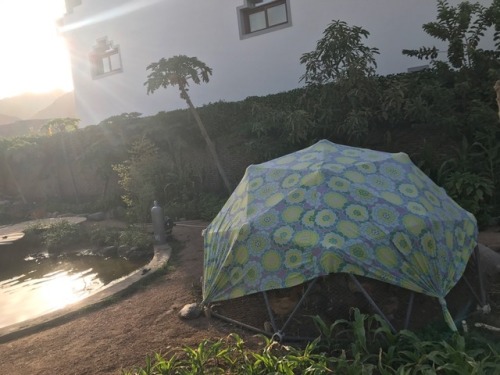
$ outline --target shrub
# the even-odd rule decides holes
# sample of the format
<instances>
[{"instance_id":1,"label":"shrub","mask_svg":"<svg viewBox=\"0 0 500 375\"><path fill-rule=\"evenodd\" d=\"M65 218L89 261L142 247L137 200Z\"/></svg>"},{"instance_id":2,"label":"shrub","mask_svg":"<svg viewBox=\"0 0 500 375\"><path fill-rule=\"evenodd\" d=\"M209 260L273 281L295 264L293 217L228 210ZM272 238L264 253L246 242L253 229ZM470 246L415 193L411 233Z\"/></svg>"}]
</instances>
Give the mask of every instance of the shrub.
<instances>
[{"instance_id":1,"label":"shrub","mask_svg":"<svg viewBox=\"0 0 500 375\"><path fill-rule=\"evenodd\" d=\"M98 224L94 224L90 226L87 232L88 237L91 244L97 246L108 246L117 245L119 242L119 238L120 234L119 229L113 228L109 228Z\"/></svg>"},{"instance_id":2,"label":"shrub","mask_svg":"<svg viewBox=\"0 0 500 375\"><path fill-rule=\"evenodd\" d=\"M40 232L42 243L47 249L50 252L58 252L64 249L63 248L72 246L79 243L84 238L83 233L79 224L73 224L64 219L46 226L42 224L35 225L28 229L28 232L32 231L35 232Z\"/></svg>"},{"instance_id":3,"label":"shrub","mask_svg":"<svg viewBox=\"0 0 500 375\"><path fill-rule=\"evenodd\" d=\"M152 235L148 233L142 228L132 227L132 226L119 233L118 241L119 245L125 245L131 247L136 247L139 249L147 249L153 247L153 239Z\"/></svg>"}]
</instances>

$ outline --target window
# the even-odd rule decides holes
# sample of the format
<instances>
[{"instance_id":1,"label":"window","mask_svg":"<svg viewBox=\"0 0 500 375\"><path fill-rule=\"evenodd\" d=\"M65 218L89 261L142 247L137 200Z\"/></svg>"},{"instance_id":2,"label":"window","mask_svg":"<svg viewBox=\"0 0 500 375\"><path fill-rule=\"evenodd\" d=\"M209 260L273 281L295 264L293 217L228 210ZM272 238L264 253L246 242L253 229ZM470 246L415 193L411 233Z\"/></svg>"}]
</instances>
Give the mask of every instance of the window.
<instances>
[{"instance_id":1,"label":"window","mask_svg":"<svg viewBox=\"0 0 500 375\"><path fill-rule=\"evenodd\" d=\"M289 0L246 0L246 5L238 8L238 13L240 32L240 38L243 39L253 36L291 26L290 7Z\"/></svg>"},{"instance_id":2,"label":"window","mask_svg":"<svg viewBox=\"0 0 500 375\"><path fill-rule=\"evenodd\" d=\"M107 37L98 39L96 44L93 48L93 50L90 55L91 71L92 78L99 78L108 75L123 72L119 46L115 46L112 41L108 41Z\"/></svg>"},{"instance_id":3,"label":"window","mask_svg":"<svg viewBox=\"0 0 500 375\"><path fill-rule=\"evenodd\" d=\"M68 14L72 13L74 8L80 5L81 5L81 0L65 0L66 9L66 13L68 13Z\"/></svg>"}]
</instances>

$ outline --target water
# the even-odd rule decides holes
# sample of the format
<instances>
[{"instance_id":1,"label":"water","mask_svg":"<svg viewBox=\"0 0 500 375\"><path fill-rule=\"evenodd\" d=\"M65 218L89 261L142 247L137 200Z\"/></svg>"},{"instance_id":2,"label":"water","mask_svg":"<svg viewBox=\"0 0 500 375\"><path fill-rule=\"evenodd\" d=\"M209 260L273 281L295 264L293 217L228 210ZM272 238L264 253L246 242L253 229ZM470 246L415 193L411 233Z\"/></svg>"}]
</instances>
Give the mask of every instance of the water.
<instances>
[{"instance_id":1,"label":"water","mask_svg":"<svg viewBox=\"0 0 500 375\"><path fill-rule=\"evenodd\" d=\"M58 257L49 257L47 253L36 253L36 249L26 249L16 242L14 245L0 246L0 328L25 321L52 312L79 301L95 293L111 282L124 276L145 265L150 260L131 261L120 258L105 258L93 255L88 251L82 251Z\"/></svg>"}]
</instances>

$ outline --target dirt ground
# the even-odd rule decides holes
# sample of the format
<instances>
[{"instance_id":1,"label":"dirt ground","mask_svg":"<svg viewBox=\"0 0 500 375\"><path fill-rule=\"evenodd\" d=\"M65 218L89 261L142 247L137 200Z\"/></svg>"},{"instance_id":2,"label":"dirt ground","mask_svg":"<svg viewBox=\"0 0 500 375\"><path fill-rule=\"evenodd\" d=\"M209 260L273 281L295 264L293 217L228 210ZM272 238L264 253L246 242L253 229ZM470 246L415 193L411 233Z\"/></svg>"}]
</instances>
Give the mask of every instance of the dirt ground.
<instances>
[{"instance_id":1,"label":"dirt ground","mask_svg":"<svg viewBox=\"0 0 500 375\"><path fill-rule=\"evenodd\" d=\"M199 301L201 294L200 276L202 275L203 261L201 230L208 224L203 222L192 222L176 225L173 230L173 238L182 244L182 249L170 259L168 271L153 282L129 295L104 307L83 312L70 320L25 336L0 344L0 374L79 374L120 374L122 369L131 369L145 364L146 354L165 353L171 349L186 345L193 346L198 344L204 339L214 339L226 337L232 332L236 332L253 346L261 340L256 339L254 334L214 318L209 319L204 316L194 320L181 320L178 316L178 311L186 304ZM500 233L496 230L479 238L493 248L500 245Z\"/></svg>"},{"instance_id":2,"label":"dirt ground","mask_svg":"<svg viewBox=\"0 0 500 375\"><path fill-rule=\"evenodd\" d=\"M171 259L172 266L165 275L127 297L98 310L85 313L67 322L15 340L0 344L0 374L79 374L120 374L122 369L131 369L145 364L146 355L166 352L171 348L181 347L185 345L197 345L204 339L214 339L226 337L232 332L236 332L252 341L254 335L216 319L209 319L203 316L194 320L181 320L178 316L178 312L185 304L196 302L200 297L201 290L199 284L203 266L201 229L208 223L196 222L190 226L176 225L173 230L173 237L185 247Z\"/></svg>"}]
</instances>

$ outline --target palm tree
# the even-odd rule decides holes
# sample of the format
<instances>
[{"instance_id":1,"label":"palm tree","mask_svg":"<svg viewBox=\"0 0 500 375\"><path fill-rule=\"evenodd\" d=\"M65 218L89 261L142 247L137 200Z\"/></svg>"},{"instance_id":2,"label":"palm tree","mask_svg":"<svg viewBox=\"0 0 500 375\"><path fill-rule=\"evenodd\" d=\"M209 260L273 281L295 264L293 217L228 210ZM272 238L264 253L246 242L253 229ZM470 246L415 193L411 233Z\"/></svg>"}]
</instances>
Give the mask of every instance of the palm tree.
<instances>
[{"instance_id":1,"label":"palm tree","mask_svg":"<svg viewBox=\"0 0 500 375\"><path fill-rule=\"evenodd\" d=\"M190 57L183 55L178 55L168 59L162 58L158 62L150 64L146 69L151 71L147 80L144 84L147 88L147 94L152 93L161 87L166 88L169 86L178 86L180 93L180 97L185 100L189 107L212 156L219 173L229 194L232 192L231 186L224 171L217 155L215 147L188 94L188 80L192 80L195 84L200 84L201 81L205 82L209 82L209 77L212 73L212 69L195 57Z\"/></svg>"}]
</instances>

